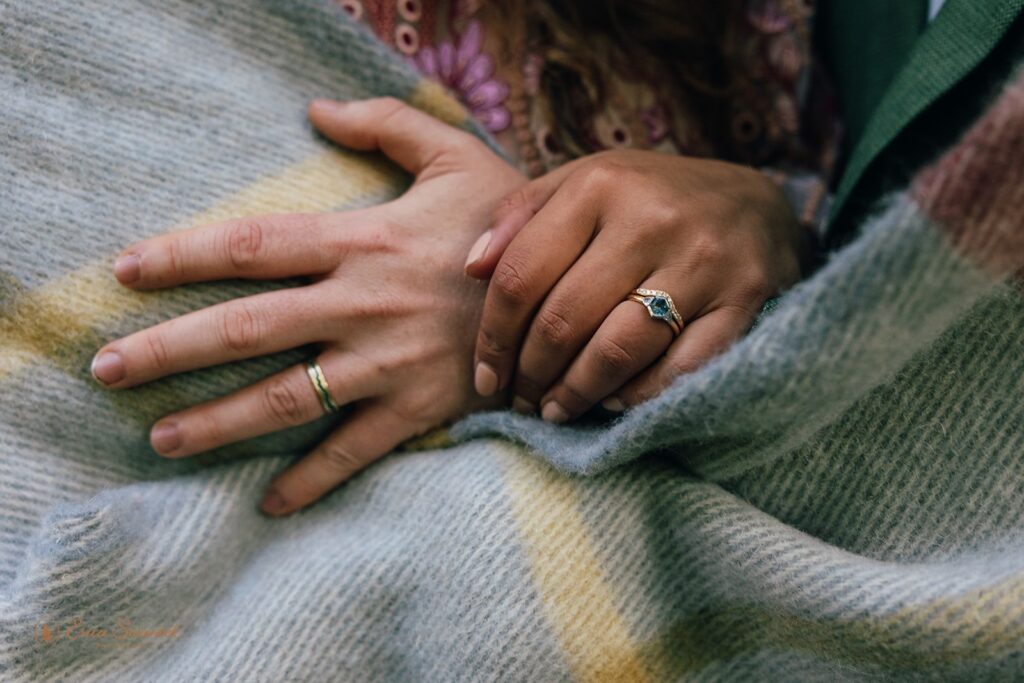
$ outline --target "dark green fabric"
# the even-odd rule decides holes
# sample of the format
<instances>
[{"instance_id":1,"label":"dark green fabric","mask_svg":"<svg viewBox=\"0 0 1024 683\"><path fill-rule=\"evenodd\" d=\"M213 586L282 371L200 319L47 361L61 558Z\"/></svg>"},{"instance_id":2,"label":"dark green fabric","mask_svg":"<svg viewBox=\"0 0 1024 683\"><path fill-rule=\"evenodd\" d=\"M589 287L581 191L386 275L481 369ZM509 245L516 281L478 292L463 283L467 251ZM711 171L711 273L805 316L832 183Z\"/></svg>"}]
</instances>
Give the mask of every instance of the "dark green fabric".
<instances>
[{"instance_id":1,"label":"dark green fabric","mask_svg":"<svg viewBox=\"0 0 1024 683\"><path fill-rule=\"evenodd\" d=\"M859 0L822 3L819 10L818 25L819 35L829 36L821 45L821 57L841 97L844 130L843 151L848 154L862 134L870 118L896 75L907 59L915 43L927 24L927 0Z\"/></svg>"},{"instance_id":2,"label":"dark green fabric","mask_svg":"<svg viewBox=\"0 0 1024 683\"><path fill-rule=\"evenodd\" d=\"M915 171L952 143L988 102L995 84L1006 78L1015 60L1024 54L1024 28L1020 25L1024 0L948 0L943 9L919 39L875 110L841 171L833 205L828 233L828 246L833 246L849 238L854 228L883 195L902 186ZM825 33L820 39L826 43L831 37ZM820 30L829 31L829 25L823 24Z\"/></svg>"}]
</instances>

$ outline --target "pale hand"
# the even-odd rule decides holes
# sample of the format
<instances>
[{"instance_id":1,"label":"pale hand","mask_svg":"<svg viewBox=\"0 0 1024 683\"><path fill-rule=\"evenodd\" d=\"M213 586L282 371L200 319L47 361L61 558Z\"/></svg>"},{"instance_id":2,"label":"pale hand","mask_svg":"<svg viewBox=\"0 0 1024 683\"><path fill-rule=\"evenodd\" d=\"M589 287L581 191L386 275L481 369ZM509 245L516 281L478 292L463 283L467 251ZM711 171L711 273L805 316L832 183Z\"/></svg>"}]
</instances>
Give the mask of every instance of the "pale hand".
<instances>
[{"instance_id":1,"label":"pale hand","mask_svg":"<svg viewBox=\"0 0 1024 683\"><path fill-rule=\"evenodd\" d=\"M397 101L388 98L346 103L318 101L310 106L309 116L319 130L337 143L359 150L379 149L417 178L399 199L371 208L342 213L258 216L199 227L146 240L127 249L116 262L114 275L127 287L150 289L227 278L272 279L311 275L312 283L227 302L174 319L105 345L95 357L92 373L108 388L124 389L176 373L315 343L322 347L318 358L337 404L356 404L334 433L309 454L276 477L263 499L261 509L272 515L288 514L312 502L403 441L468 412L497 405L497 398L481 399L472 391L472 347L485 289L483 284L466 277L461 267L466 251L487 225L498 201L526 180L476 138ZM237 392L160 419L151 430L151 444L162 455L177 458L314 420L324 413L304 367L298 365Z\"/></svg>"}]
</instances>

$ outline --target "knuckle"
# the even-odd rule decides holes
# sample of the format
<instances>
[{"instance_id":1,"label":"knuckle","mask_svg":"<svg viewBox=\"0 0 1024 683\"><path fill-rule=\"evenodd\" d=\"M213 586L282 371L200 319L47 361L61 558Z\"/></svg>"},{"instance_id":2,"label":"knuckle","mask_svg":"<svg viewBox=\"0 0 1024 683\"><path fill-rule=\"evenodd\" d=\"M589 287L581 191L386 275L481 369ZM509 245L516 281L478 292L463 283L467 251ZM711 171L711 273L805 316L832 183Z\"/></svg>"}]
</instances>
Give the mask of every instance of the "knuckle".
<instances>
[{"instance_id":1,"label":"knuckle","mask_svg":"<svg viewBox=\"0 0 1024 683\"><path fill-rule=\"evenodd\" d=\"M597 158L576 173L581 190L588 194L603 194L615 186L620 179L625 170L619 163L603 158Z\"/></svg>"},{"instance_id":2,"label":"knuckle","mask_svg":"<svg viewBox=\"0 0 1024 683\"><path fill-rule=\"evenodd\" d=\"M358 455L345 445L332 443L324 446L321 452L324 462L333 470L338 473L351 473L356 471L362 467L362 462Z\"/></svg>"},{"instance_id":3,"label":"knuckle","mask_svg":"<svg viewBox=\"0 0 1024 683\"><path fill-rule=\"evenodd\" d=\"M662 228L675 228L685 221L685 213L684 208L681 204L674 202L659 201L652 202L646 207L647 217L647 222L655 226Z\"/></svg>"},{"instance_id":4,"label":"knuckle","mask_svg":"<svg viewBox=\"0 0 1024 683\"><path fill-rule=\"evenodd\" d=\"M263 391L262 397L267 414L279 423L288 426L294 426L306 422L306 413L302 403L297 397L293 386L283 378L277 378L267 383Z\"/></svg>"},{"instance_id":5,"label":"knuckle","mask_svg":"<svg viewBox=\"0 0 1024 683\"><path fill-rule=\"evenodd\" d=\"M344 230L330 229L318 235L315 244L316 250L322 253L330 268L337 268L354 260L376 254L381 255L401 253L406 246L403 242L405 230L401 223L385 215L378 215L365 227Z\"/></svg>"},{"instance_id":6,"label":"knuckle","mask_svg":"<svg viewBox=\"0 0 1024 683\"><path fill-rule=\"evenodd\" d=\"M498 219L517 212L526 207L530 207L531 203L525 186L517 189L501 198L498 203L494 211L494 218Z\"/></svg>"},{"instance_id":7,"label":"knuckle","mask_svg":"<svg viewBox=\"0 0 1024 683\"><path fill-rule=\"evenodd\" d=\"M633 406L644 403L654 397L657 392L652 386L648 385L640 388L636 388L631 391L630 395L622 397L624 402L628 405Z\"/></svg>"},{"instance_id":8,"label":"knuckle","mask_svg":"<svg viewBox=\"0 0 1024 683\"><path fill-rule=\"evenodd\" d=\"M776 293L777 288L773 284L772 280L766 269L760 266L749 266L738 287L739 294L743 301L750 303L755 306L759 305Z\"/></svg>"},{"instance_id":9,"label":"knuckle","mask_svg":"<svg viewBox=\"0 0 1024 683\"><path fill-rule=\"evenodd\" d=\"M263 253L264 237L264 227L259 221L252 219L237 221L225 231L225 250L230 263L236 268L242 270L249 268L258 262Z\"/></svg>"},{"instance_id":10,"label":"knuckle","mask_svg":"<svg viewBox=\"0 0 1024 683\"><path fill-rule=\"evenodd\" d=\"M720 265L724 260L726 256L726 249L722 240L717 236L712 233L705 231L697 236L690 248L691 257L694 262L696 267Z\"/></svg>"},{"instance_id":11,"label":"knuckle","mask_svg":"<svg viewBox=\"0 0 1024 683\"><path fill-rule=\"evenodd\" d=\"M342 232L332 232L327 237L320 246L320 247L331 262L337 267L345 264L355 251L355 246L352 237Z\"/></svg>"},{"instance_id":12,"label":"knuckle","mask_svg":"<svg viewBox=\"0 0 1024 683\"><path fill-rule=\"evenodd\" d=\"M556 309L550 307L546 307L538 313L536 323L536 332L545 344L559 348L569 345L575 336L573 325L569 322L565 316Z\"/></svg>"},{"instance_id":13,"label":"knuckle","mask_svg":"<svg viewBox=\"0 0 1024 683\"><path fill-rule=\"evenodd\" d=\"M168 276L174 280L179 280L184 278L186 271L186 261L183 241L179 238L172 238L166 244L165 248Z\"/></svg>"},{"instance_id":14,"label":"knuckle","mask_svg":"<svg viewBox=\"0 0 1024 683\"><path fill-rule=\"evenodd\" d=\"M213 413L208 411L197 411L192 418L193 421L191 425L186 424L181 426L183 432L191 432L199 442L213 446L224 444L229 440L224 437L223 422L215 417Z\"/></svg>"},{"instance_id":15,"label":"knuckle","mask_svg":"<svg viewBox=\"0 0 1024 683\"><path fill-rule=\"evenodd\" d=\"M225 350L236 352L242 352L250 350L258 346L261 336L261 331L258 319L249 306L240 303L224 307L217 326L220 343Z\"/></svg>"},{"instance_id":16,"label":"knuckle","mask_svg":"<svg viewBox=\"0 0 1024 683\"><path fill-rule=\"evenodd\" d=\"M630 372L638 366L635 356L621 344L610 338L604 338L597 343L595 358L600 373L607 377L619 377L623 374Z\"/></svg>"},{"instance_id":17,"label":"knuckle","mask_svg":"<svg viewBox=\"0 0 1024 683\"><path fill-rule=\"evenodd\" d=\"M667 358L662 385L666 386L680 376L693 372L699 368L701 364L699 359L690 355L682 356Z\"/></svg>"},{"instance_id":18,"label":"knuckle","mask_svg":"<svg viewBox=\"0 0 1024 683\"><path fill-rule=\"evenodd\" d=\"M478 335L478 339L477 348L480 356L486 359L492 359L502 356L510 351L511 347L500 338L488 330L482 327Z\"/></svg>"},{"instance_id":19,"label":"knuckle","mask_svg":"<svg viewBox=\"0 0 1024 683\"><path fill-rule=\"evenodd\" d=\"M730 342L744 333L758 317L764 304L768 297L754 301L747 301L741 304L724 304L716 310L720 313L727 313L731 314L734 322L737 326L727 338L721 341L708 351L712 354L716 354L725 350Z\"/></svg>"},{"instance_id":20,"label":"knuckle","mask_svg":"<svg viewBox=\"0 0 1024 683\"><path fill-rule=\"evenodd\" d=\"M525 268L517 259L506 256L498 265L492 277L492 285L495 289L497 294L506 302L518 307L529 303L530 291L528 281L524 276Z\"/></svg>"},{"instance_id":21,"label":"knuckle","mask_svg":"<svg viewBox=\"0 0 1024 683\"><path fill-rule=\"evenodd\" d=\"M595 403L596 397L590 395L587 390L570 382L565 382L557 390L560 399L566 407L575 407L576 411L580 412L584 411Z\"/></svg>"},{"instance_id":22,"label":"knuckle","mask_svg":"<svg viewBox=\"0 0 1024 683\"><path fill-rule=\"evenodd\" d=\"M145 335L144 338L150 360L155 370L163 372L168 369L170 365L170 355L164 335L160 332L153 330Z\"/></svg>"},{"instance_id":23,"label":"knuckle","mask_svg":"<svg viewBox=\"0 0 1024 683\"><path fill-rule=\"evenodd\" d=\"M384 215L375 222L370 230L355 234L354 239L362 251L373 253L391 254L403 252L409 246L408 237L410 230L410 225L406 220L392 215Z\"/></svg>"},{"instance_id":24,"label":"knuckle","mask_svg":"<svg viewBox=\"0 0 1024 683\"><path fill-rule=\"evenodd\" d=\"M422 309L426 303L416 296L402 296L398 293L388 290L382 289L369 294L358 294L350 297L346 303L344 318L352 320L374 320L403 318Z\"/></svg>"},{"instance_id":25,"label":"knuckle","mask_svg":"<svg viewBox=\"0 0 1024 683\"><path fill-rule=\"evenodd\" d=\"M388 96L374 99L370 102L374 108L373 117L381 127L413 127L419 124L418 116L437 118L400 99ZM434 160L429 165L444 157L458 157L479 152L485 148L484 143L468 132L450 126L442 139L435 140L432 145Z\"/></svg>"},{"instance_id":26,"label":"knuckle","mask_svg":"<svg viewBox=\"0 0 1024 683\"><path fill-rule=\"evenodd\" d=\"M378 115L388 117L396 114L405 109L408 105L402 100L392 96L384 96L371 99L371 104L378 109Z\"/></svg>"},{"instance_id":27,"label":"knuckle","mask_svg":"<svg viewBox=\"0 0 1024 683\"><path fill-rule=\"evenodd\" d=\"M397 98L389 96L370 99L367 103L368 107L367 112L382 125L386 126L395 124L397 120L406 115L409 106L403 101Z\"/></svg>"}]
</instances>

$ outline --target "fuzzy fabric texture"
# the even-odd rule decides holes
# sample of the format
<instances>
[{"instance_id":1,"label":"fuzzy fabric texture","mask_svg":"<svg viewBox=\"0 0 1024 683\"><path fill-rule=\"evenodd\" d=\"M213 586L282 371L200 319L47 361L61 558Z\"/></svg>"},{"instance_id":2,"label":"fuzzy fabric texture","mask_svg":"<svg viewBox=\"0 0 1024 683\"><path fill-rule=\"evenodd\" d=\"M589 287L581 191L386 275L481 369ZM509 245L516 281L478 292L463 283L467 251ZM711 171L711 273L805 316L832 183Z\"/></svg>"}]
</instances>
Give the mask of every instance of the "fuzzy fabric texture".
<instances>
[{"instance_id":1,"label":"fuzzy fabric texture","mask_svg":"<svg viewBox=\"0 0 1024 683\"><path fill-rule=\"evenodd\" d=\"M141 295L119 288L109 273L113 257L126 243L178 226L256 212L338 210L379 202L399 194L408 180L377 157L339 152L313 135L303 117L309 98L395 95L465 126L465 113L345 19L340 7L315 1L0 2L0 374L0 681L610 680L1007 679L1024 676L1024 303L1012 275L1024 265L1024 80L1010 83L965 138L894 198L821 272L789 293L749 337L714 362L607 427L558 428L506 413L476 416L454 428L455 447L389 456L310 509L283 521L262 518L254 505L270 477L332 426L326 421L188 461L163 461L148 448L147 427L160 415L251 382L304 357L303 350L177 377L129 392L102 392L88 376L88 360L103 342L183 312L270 286L226 282Z\"/></svg>"}]
</instances>

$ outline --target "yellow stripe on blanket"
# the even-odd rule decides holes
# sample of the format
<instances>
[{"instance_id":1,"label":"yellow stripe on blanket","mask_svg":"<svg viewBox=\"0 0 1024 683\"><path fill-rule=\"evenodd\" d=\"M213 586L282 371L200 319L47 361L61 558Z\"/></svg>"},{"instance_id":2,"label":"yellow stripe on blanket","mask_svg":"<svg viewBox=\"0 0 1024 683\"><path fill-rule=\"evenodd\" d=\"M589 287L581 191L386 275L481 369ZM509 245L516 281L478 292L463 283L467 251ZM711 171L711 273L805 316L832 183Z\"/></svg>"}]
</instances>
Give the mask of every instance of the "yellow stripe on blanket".
<instances>
[{"instance_id":1,"label":"yellow stripe on blanket","mask_svg":"<svg viewBox=\"0 0 1024 683\"><path fill-rule=\"evenodd\" d=\"M11 295L5 304L0 324L0 381L41 359L57 360L69 356L80 343L93 343L94 331L106 323L145 308L153 300L118 285L112 275L110 263L105 260L88 264L31 292L17 292L17 283L10 283ZM401 184L401 177L395 167L382 158L330 149L298 163L273 176L259 180L212 207L186 219L180 227L202 224L244 215L281 212L319 212L339 209L360 198L377 195ZM411 104L453 125L466 125L466 111L436 83L423 80L410 95Z\"/></svg>"},{"instance_id":2,"label":"yellow stripe on blanket","mask_svg":"<svg viewBox=\"0 0 1024 683\"><path fill-rule=\"evenodd\" d=\"M409 98L409 104L453 126L465 127L469 121L467 112L457 100L449 95L442 85L430 80L421 80Z\"/></svg>"},{"instance_id":3,"label":"yellow stripe on blanket","mask_svg":"<svg viewBox=\"0 0 1024 683\"><path fill-rule=\"evenodd\" d=\"M520 536L530 562L532 577L551 626L576 679L585 682L625 682L653 680L653 675L641 659L641 649L631 636L626 623L616 608L613 589L603 574L596 550L580 511L576 488L572 480L510 446L505 473Z\"/></svg>"},{"instance_id":4,"label":"yellow stripe on blanket","mask_svg":"<svg viewBox=\"0 0 1024 683\"><path fill-rule=\"evenodd\" d=\"M152 305L153 299L120 286L113 277L109 260L90 263L35 290L17 294L0 320L0 381L40 359L59 359L91 336L91 332L104 324ZM201 224L244 215L280 212L318 212L341 208L357 200L398 186L402 175L383 158L331 149L317 154L274 175L255 182L234 195L184 221L181 227Z\"/></svg>"},{"instance_id":5,"label":"yellow stripe on blanket","mask_svg":"<svg viewBox=\"0 0 1024 683\"><path fill-rule=\"evenodd\" d=\"M57 360L75 355L71 351L83 343L94 343L94 331L103 325L151 305L152 300L117 284L112 274L110 263L106 260L88 264L33 291L12 295L0 321L0 381L41 359ZM245 215L282 212L319 212L339 209L358 199L381 194L388 189L400 187L401 173L389 162L379 157L330 149L291 166L276 175L259 180L212 207L188 218L179 227L197 225ZM411 104L453 125L466 126L467 111L439 85L430 81L422 81L410 95ZM11 283L11 289L16 291L17 283Z\"/></svg>"}]
</instances>

